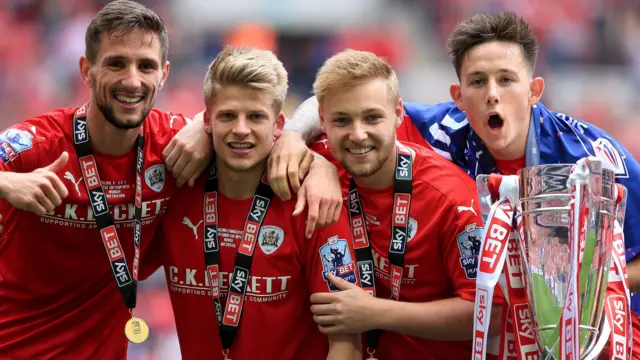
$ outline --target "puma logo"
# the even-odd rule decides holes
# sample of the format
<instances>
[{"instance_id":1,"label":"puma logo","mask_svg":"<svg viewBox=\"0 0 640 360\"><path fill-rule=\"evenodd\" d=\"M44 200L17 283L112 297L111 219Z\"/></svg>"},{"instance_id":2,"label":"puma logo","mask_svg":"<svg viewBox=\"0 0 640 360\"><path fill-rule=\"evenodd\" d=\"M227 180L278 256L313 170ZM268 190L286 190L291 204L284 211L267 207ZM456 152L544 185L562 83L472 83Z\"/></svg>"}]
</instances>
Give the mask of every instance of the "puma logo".
<instances>
[{"instance_id":1,"label":"puma logo","mask_svg":"<svg viewBox=\"0 0 640 360\"><path fill-rule=\"evenodd\" d=\"M185 217L184 216L182 223L192 229L196 240L198 239L198 236L197 229L199 226L203 221L201 220L198 224L194 226L189 218Z\"/></svg>"},{"instance_id":2,"label":"puma logo","mask_svg":"<svg viewBox=\"0 0 640 360\"><path fill-rule=\"evenodd\" d=\"M328 139L325 139L317 141L317 143L321 143L323 144L325 149L329 148L328 147Z\"/></svg>"},{"instance_id":3,"label":"puma logo","mask_svg":"<svg viewBox=\"0 0 640 360\"><path fill-rule=\"evenodd\" d=\"M179 117L175 115L171 115L170 120L170 129L174 128L173 127L174 119L178 118Z\"/></svg>"},{"instance_id":4,"label":"puma logo","mask_svg":"<svg viewBox=\"0 0 640 360\"><path fill-rule=\"evenodd\" d=\"M470 211L475 215L477 216L477 214L474 208L473 209L474 199L472 199L471 204L469 207L463 206L458 206L457 209L458 213L460 213L464 211Z\"/></svg>"},{"instance_id":5,"label":"puma logo","mask_svg":"<svg viewBox=\"0 0 640 360\"><path fill-rule=\"evenodd\" d=\"M37 136L36 131L37 133L37 129L36 126L31 126L30 129L34 136L35 136L40 139L46 140L47 139L41 136Z\"/></svg>"},{"instance_id":6,"label":"puma logo","mask_svg":"<svg viewBox=\"0 0 640 360\"><path fill-rule=\"evenodd\" d=\"M81 196L81 193L79 188L79 184L83 179L83 177L79 177L81 178L77 181L75 179L74 175L69 171L67 171L64 176L64 178L72 182L78 194L78 196Z\"/></svg>"}]
</instances>

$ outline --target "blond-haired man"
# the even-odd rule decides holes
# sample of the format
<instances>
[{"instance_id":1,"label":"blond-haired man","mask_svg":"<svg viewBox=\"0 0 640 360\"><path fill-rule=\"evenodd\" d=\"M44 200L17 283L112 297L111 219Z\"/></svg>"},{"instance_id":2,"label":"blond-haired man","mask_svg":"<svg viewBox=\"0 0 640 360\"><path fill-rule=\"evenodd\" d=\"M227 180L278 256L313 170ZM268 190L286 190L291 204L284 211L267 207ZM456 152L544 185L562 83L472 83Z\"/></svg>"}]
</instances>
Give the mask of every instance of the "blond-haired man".
<instances>
[{"instance_id":1,"label":"blond-haired man","mask_svg":"<svg viewBox=\"0 0 640 360\"><path fill-rule=\"evenodd\" d=\"M381 359L467 359L471 358L475 284L475 248L482 224L474 182L456 166L424 147L396 141L396 130L402 122L403 104L398 92L398 81L394 71L385 60L371 53L346 50L327 60L318 73L314 86L323 130L326 134L331 152L343 168L350 183L348 200L352 235L362 290L335 277L329 278L342 292L312 295L314 318L325 334L346 334L381 329L366 334L368 351ZM366 277L366 264L374 264L375 278Z\"/></svg>"},{"instance_id":2,"label":"blond-haired man","mask_svg":"<svg viewBox=\"0 0 640 360\"><path fill-rule=\"evenodd\" d=\"M208 176L199 180L194 188L183 189L174 199L161 230L165 267L183 359L326 359L355 359L360 357L357 335L325 337L317 328L310 311L309 296L313 293L338 291L327 281L329 274L337 274L345 283L357 286L354 257L350 247L348 223L344 211L336 224L317 230L310 239L305 239L305 223L302 217L289 218L297 199L283 201L275 197L265 175L268 154L275 139L280 135L284 122L282 106L287 90L287 74L281 62L269 51L226 47L211 64L204 81L205 115L205 131L212 136L216 155Z\"/></svg>"}]
</instances>

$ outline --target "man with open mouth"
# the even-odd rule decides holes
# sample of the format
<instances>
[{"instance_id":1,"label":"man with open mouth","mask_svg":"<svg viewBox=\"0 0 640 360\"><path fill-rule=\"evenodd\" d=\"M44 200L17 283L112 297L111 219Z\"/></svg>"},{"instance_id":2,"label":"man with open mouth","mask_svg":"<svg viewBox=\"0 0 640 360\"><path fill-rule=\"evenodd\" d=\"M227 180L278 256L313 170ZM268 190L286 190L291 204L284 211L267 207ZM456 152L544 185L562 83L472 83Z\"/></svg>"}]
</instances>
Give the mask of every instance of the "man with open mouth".
<instances>
[{"instance_id":1,"label":"man with open mouth","mask_svg":"<svg viewBox=\"0 0 640 360\"><path fill-rule=\"evenodd\" d=\"M557 163L574 163L585 156L597 156L602 162L603 166L615 172L617 182L629 189L624 228L629 285L632 292L640 290L640 261L635 259L640 249L640 191L637 186L637 180L640 175L640 165L618 141L604 131L591 124L548 109L539 101L544 90L544 79L534 76L538 47L535 36L525 21L513 13L478 14L458 24L449 39L449 50L459 82L450 86L450 92L453 102L434 104L404 103L405 119L398 131L398 139L429 146L435 151L464 169L473 178L481 174L499 173L511 176L526 166ZM274 148L274 152L292 152L305 146L304 142L321 134L316 99L310 98L301 105L285 128L281 143ZM632 309L637 313L640 309L640 297L632 297ZM638 317L633 315L634 330L638 330Z\"/></svg>"}]
</instances>

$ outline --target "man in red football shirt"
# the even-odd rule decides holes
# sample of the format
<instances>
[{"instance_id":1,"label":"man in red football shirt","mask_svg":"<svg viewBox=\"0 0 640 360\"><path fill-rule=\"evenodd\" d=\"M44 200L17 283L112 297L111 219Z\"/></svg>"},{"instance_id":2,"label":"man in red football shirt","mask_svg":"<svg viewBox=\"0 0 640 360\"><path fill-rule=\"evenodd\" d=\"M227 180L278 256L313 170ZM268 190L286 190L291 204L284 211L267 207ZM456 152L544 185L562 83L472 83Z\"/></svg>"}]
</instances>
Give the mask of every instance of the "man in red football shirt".
<instances>
[{"instance_id":1,"label":"man in red football shirt","mask_svg":"<svg viewBox=\"0 0 640 360\"><path fill-rule=\"evenodd\" d=\"M195 177L211 158L211 140L196 122L189 126L186 136L204 156L190 161L183 143L167 148L172 138L186 123L186 117L152 108L157 94L169 74L167 31L161 19L152 11L133 1L118 0L109 4L93 19L86 32L86 52L79 64L83 81L92 91L90 102L78 108L59 109L22 122L0 134L0 211L4 216L5 229L0 241L0 357L19 358L68 358L121 359L126 356L127 343L122 330L129 323L133 341L145 331L143 322L128 322L135 308L137 279L149 275L157 266L148 252L148 246L170 197L176 191L177 183ZM181 180L168 175L163 161L163 149L174 175L188 174Z\"/></svg>"},{"instance_id":2,"label":"man in red football shirt","mask_svg":"<svg viewBox=\"0 0 640 360\"><path fill-rule=\"evenodd\" d=\"M310 239L305 238L305 222L301 217L289 218L297 199L284 201L274 196L266 177L267 157L274 141L281 133L284 122L282 107L287 89L287 74L281 62L269 51L237 48L228 46L212 62L205 78L204 96L206 106L205 131L212 136L216 155L208 176L199 179L193 188L185 188L174 196L155 240L163 243L165 268L183 359L225 359L229 356L235 360L262 359L360 359L359 335L330 336L329 340L318 330L310 311L309 295L336 290L327 280L327 274L337 274L345 283L357 286L355 262L350 246L349 224L344 211L336 224L316 230Z\"/></svg>"},{"instance_id":3,"label":"man in red football shirt","mask_svg":"<svg viewBox=\"0 0 640 360\"><path fill-rule=\"evenodd\" d=\"M127 342L122 332L136 305L137 279L146 277L153 269L140 268L159 218L176 188L176 180L166 174L161 153L175 133L187 123L182 115L163 112L153 108L157 93L163 85L169 73L167 32L160 18L150 10L135 2L117 1L108 5L93 19L86 32L86 51L79 64L82 79L92 91L90 102L80 107L60 109L23 121L0 134L0 167L2 171L0 212L4 215L4 232L0 241L0 354L12 358L78 358L121 359L126 356Z\"/></svg>"},{"instance_id":4,"label":"man in red football shirt","mask_svg":"<svg viewBox=\"0 0 640 360\"><path fill-rule=\"evenodd\" d=\"M377 329L385 330L380 336L369 332L366 337L370 350L374 350L379 339L375 357L382 359L470 359L472 351L472 335L474 315L476 255L481 236L482 221L474 182L460 169L432 151L418 145L396 142L396 129L402 121L403 111L395 72L384 60L370 53L346 50L327 60L319 72L313 87L318 99L322 126L327 136L328 146L337 160L352 178L348 198L352 234L362 289L334 277L329 278L335 285L345 291L311 296L313 316L323 332L330 335L356 333ZM372 263L375 270L375 282L371 276Z\"/></svg>"}]
</instances>

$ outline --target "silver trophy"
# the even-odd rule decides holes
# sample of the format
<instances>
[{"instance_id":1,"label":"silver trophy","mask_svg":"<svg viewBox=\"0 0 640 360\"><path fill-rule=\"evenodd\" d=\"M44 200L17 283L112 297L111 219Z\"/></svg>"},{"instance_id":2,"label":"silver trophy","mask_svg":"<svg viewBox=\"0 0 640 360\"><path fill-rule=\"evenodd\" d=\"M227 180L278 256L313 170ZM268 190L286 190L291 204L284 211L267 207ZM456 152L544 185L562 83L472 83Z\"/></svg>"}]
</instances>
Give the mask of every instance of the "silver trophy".
<instances>
[{"instance_id":1,"label":"silver trophy","mask_svg":"<svg viewBox=\"0 0 640 360\"><path fill-rule=\"evenodd\" d=\"M532 314L538 344L543 360L559 359L560 328L559 323L567 294L572 268L572 254L569 245L569 215L571 194L568 182L573 164L553 164L528 167L518 171L517 198L511 200L522 229L517 237L527 295ZM578 310L580 359L594 359L603 349L610 332L604 313L605 298L611 254L614 220L624 221L624 203L616 204L616 187L613 171L602 169L599 160L591 158L587 164L588 176L588 186L584 196L590 205L582 265L578 276L580 305ZM488 187L489 175L480 175L477 179L481 210L486 218L492 203L492 196Z\"/></svg>"}]
</instances>

